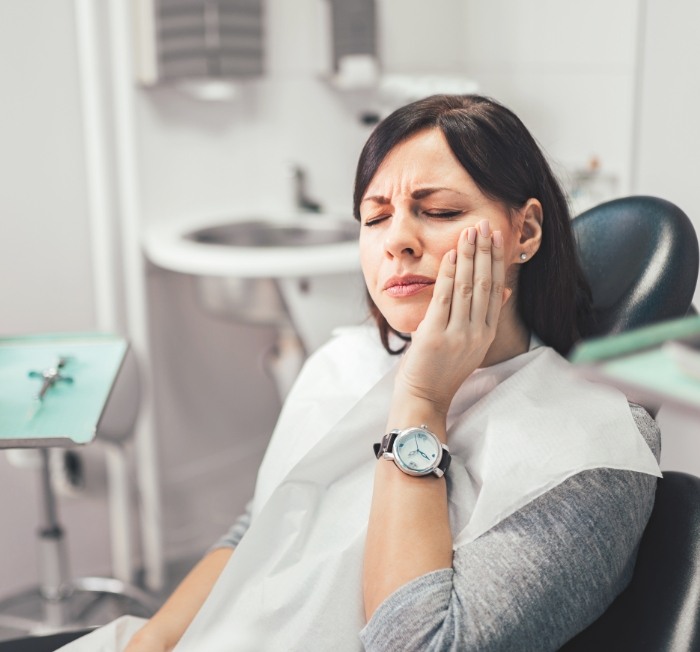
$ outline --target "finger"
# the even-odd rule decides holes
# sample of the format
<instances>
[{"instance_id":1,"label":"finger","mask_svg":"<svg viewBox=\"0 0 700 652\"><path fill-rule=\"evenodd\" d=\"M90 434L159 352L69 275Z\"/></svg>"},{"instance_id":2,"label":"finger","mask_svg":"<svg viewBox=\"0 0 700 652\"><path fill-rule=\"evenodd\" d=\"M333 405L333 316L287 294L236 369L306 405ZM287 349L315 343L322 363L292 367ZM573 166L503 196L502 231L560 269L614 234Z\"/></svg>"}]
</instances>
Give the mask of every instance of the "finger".
<instances>
[{"instance_id":1,"label":"finger","mask_svg":"<svg viewBox=\"0 0 700 652\"><path fill-rule=\"evenodd\" d=\"M470 321L475 324L481 324L485 322L491 294L492 280L492 249L491 230L488 220L484 219L478 224L473 278L474 286L470 317Z\"/></svg>"},{"instance_id":2,"label":"finger","mask_svg":"<svg viewBox=\"0 0 700 652\"><path fill-rule=\"evenodd\" d=\"M504 256L503 237L501 231L495 231L492 235L491 270L491 289L489 302L487 310L486 319L487 325L495 327L497 324L501 309L505 302L505 263Z\"/></svg>"},{"instance_id":3,"label":"finger","mask_svg":"<svg viewBox=\"0 0 700 652\"><path fill-rule=\"evenodd\" d=\"M449 321L452 301L456 263L456 254L455 250L450 250L443 256L435 283L432 297L422 323L429 327L444 330Z\"/></svg>"},{"instance_id":4,"label":"finger","mask_svg":"<svg viewBox=\"0 0 700 652\"><path fill-rule=\"evenodd\" d=\"M474 283L473 278L474 256L476 250L477 228L472 226L461 232L457 245L457 259L452 307L450 321L456 328L463 329L465 324L469 321L470 317Z\"/></svg>"}]
</instances>

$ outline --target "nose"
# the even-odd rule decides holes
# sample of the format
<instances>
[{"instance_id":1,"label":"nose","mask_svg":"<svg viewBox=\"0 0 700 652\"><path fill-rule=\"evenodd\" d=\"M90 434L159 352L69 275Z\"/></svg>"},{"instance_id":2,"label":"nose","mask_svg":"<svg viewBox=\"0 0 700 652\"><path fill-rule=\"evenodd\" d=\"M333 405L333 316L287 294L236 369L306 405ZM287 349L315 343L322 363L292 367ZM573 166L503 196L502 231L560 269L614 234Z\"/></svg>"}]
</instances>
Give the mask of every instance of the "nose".
<instances>
[{"instance_id":1,"label":"nose","mask_svg":"<svg viewBox=\"0 0 700 652\"><path fill-rule=\"evenodd\" d=\"M384 245L386 255L391 258L405 256L419 257L422 256L423 248L420 231L420 226L418 222L410 212L397 210L391 218L391 221L385 238Z\"/></svg>"}]
</instances>

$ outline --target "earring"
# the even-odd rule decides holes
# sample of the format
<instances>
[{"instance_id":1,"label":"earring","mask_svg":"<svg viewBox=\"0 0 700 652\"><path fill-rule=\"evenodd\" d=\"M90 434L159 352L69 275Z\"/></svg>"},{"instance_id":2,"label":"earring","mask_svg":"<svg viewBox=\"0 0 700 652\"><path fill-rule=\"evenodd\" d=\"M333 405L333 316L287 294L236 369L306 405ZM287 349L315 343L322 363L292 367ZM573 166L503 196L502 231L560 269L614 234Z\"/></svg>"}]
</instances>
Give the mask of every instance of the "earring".
<instances>
[{"instance_id":1,"label":"earring","mask_svg":"<svg viewBox=\"0 0 700 652\"><path fill-rule=\"evenodd\" d=\"M524 252L520 254L520 259L524 261L525 260L527 259L527 254Z\"/></svg>"}]
</instances>

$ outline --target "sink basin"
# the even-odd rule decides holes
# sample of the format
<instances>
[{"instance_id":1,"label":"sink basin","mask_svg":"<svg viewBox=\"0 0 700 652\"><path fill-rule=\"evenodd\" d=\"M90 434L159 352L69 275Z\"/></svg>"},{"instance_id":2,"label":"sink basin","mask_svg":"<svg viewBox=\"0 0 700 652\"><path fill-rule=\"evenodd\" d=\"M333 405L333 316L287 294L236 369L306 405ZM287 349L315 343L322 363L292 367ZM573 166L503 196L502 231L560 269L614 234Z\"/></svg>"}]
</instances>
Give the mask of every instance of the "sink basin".
<instances>
[{"instance_id":1,"label":"sink basin","mask_svg":"<svg viewBox=\"0 0 700 652\"><path fill-rule=\"evenodd\" d=\"M219 218L201 218L147 225L143 240L145 252L150 261L163 268L198 276L211 276L241 278L296 278L332 274L341 274L359 271L358 235L360 226L350 215L314 214L284 214L259 216L249 213Z\"/></svg>"},{"instance_id":2,"label":"sink basin","mask_svg":"<svg viewBox=\"0 0 700 652\"><path fill-rule=\"evenodd\" d=\"M350 220L333 220L322 217L303 217L291 223L269 220L248 220L223 224L201 228L186 234L184 238L198 243L220 245L231 247L250 247L271 248L290 247L294 248L327 246L347 242L356 242L358 237L358 224Z\"/></svg>"},{"instance_id":3,"label":"sink basin","mask_svg":"<svg viewBox=\"0 0 700 652\"><path fill-rule=\"evenodd\" d=\"M364 287L360 271L358 242L359 224L349 215L313 214L285 214L257 216L249 212L227 217L176 221L147 226L144 235L144 250L150 261L162 268L194 276L195 289L200 303L208 312L247 323L288 327L292 322L306 333L320 327L321 322L328 322L323 333L308 339L309 349L316 348L313 341L325 339L333 326L357 322L358 315L363 315Z\"/></svg>"}]
</instances>

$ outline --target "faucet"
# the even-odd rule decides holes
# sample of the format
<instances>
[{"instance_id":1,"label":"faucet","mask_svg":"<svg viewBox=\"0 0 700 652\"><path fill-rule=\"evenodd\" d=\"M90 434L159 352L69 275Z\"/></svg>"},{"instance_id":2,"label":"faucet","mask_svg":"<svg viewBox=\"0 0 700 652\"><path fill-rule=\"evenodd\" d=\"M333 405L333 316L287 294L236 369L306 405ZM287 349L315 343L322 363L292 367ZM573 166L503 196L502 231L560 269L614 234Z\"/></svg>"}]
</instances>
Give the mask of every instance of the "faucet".
<instances>
[{"instance_id":1,"label":"faucet","mask_svg":"<svg viewBox=\"0 0 700 652\"><path fill-rule=\"evenodd\" d=\"M295 195L296 207L300 212L321 213L321 205L307 196L306 191L306 174L302 167L298 165L293 165L292 170Z\"/></svg>"}]
</instances>

